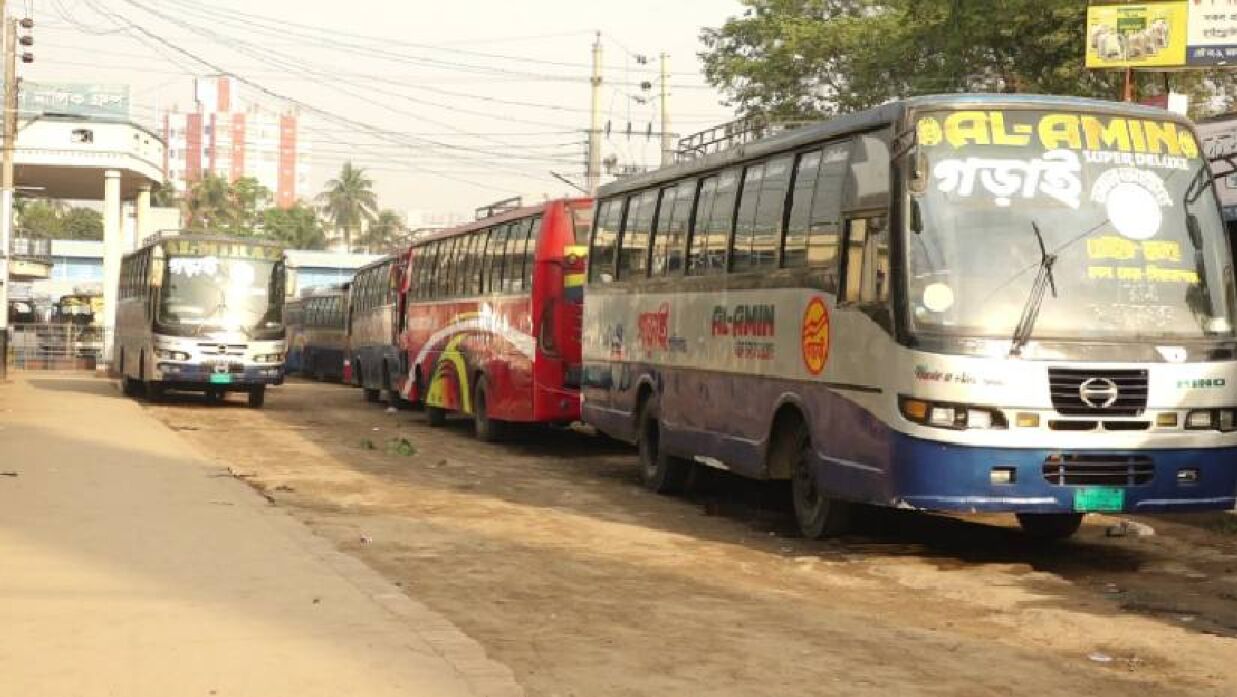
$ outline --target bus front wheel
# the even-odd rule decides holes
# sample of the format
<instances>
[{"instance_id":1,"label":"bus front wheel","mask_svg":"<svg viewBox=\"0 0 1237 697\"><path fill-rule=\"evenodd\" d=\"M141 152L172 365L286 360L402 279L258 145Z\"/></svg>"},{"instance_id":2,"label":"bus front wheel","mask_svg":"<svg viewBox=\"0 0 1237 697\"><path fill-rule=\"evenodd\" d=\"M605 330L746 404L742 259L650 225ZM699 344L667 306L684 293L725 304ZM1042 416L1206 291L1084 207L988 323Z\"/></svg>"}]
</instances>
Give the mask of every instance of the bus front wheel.
<instances>
[{"instance_id":1,"label":"bus front wheel","mask_svg":"<svg viewBox=\"0 0 1237 697\"><path fill-rule=\"evenodd\" d=\"M656 493L668 495L680 493L685 490L693 465L684 459L668 455L662 447L659 403L657 397L651 395L645 402L640 412L638 439L638 449L642 483L648 489Z\"/></svg>"},{"instance_id":2,"label":"bus front wheel","mask_svg":"<svg viewBox=\"0 0 1237 697\"><path fill-rule=\"evenodd\" d=\"M849 503L831 496L821 488L812 463L812 448L806 426L797 419L781 428L773 447L772 457L784 459L774 471L789 471L791 478L792 504L798 527L802 535L809 539L819 539L843 534L849 526Z\"/></svg>"},{"instance_id":3,"label":"bus front wheel","mask_svg":"<svg viewBox=\"0 0 1237 697\"><path fill-rule=\"evenodd\" d=\"M264 385L260 385L250 389L248 393L248 406L255 409L264 407L266 390Z\"/></svg>"},{"instance_id":4,"label":"bus front wheel","mask_svg":"<svg viewBox=\"0 0 1237 697\"><path fill-rule=\"evenodd\" d=\"M1062 540L1070 537L1077 532L1081 525L1083 514L1077 513L1060 513L1056 514L1017 514L1016 517L1025 535L1037 541L1048 542Z\"/></svg>"}]
</instances>

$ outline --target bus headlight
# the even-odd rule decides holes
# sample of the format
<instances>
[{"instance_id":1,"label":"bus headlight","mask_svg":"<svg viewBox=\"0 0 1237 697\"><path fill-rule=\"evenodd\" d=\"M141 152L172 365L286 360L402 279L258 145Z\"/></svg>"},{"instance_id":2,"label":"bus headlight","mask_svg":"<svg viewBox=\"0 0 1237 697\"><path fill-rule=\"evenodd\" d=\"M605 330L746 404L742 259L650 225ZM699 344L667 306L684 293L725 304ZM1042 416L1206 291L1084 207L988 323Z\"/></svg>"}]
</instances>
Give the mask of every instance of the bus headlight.
<instances>
[{"instance_id":1,"label":"bus headlight","mask_svg":"<svg viewBox=\"0 0 1237 697\"><path fill-rule=\"evenodd\" d=\"M254 360L258 363L282 363L284 360L284 353L273 353L269 354L257 355Z\"/></svg>"},{"instance_id":2,"label":"bus headlight","mask_svg":"<svg viewBox=\"0 0 1237 697\"><path fill-rule=\"evenodd\" d=\"M1008 424L1002 412L991 408L967 405L933 403L926 400L904 397L900 398L900 409L903 416L908 420L922 425L959 430L966 429L1007 429Z\"/></svg>"},{"instance_id":3,"label":"bus headlight","mask_svg":"<svg viewBox=\"0 0 1237 697\"><path fill-rule=\"evenodd\" d=\"M156 358L163 360L182 361L186 361L190 360L190 356L187 352L163 349L155 349Z\"/></svg>"},{"instance_id":4,"label":"bus headlight","mask_svg":"<svg viewBox=\"0 0 1237 697\"><path fill-rule=\"evenodd\" d=\"M1237 429L1237 409L1204 409L1191 411L1186 415L1185 428L1189 430L1218 430L1224 432L1231 432Z\"/></svg>"}]
</instances>

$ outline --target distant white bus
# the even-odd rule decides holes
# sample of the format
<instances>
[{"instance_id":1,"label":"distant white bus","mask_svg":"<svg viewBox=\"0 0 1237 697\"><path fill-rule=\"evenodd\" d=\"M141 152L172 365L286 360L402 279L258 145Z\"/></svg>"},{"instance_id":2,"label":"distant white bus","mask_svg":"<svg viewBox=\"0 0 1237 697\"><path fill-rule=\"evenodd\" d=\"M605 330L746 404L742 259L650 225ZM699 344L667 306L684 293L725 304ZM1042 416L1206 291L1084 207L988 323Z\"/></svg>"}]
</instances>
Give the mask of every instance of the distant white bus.
<instances>
[{"instance_id":1,"label":"distant white bus","mask_svg":"<svg viewBox=\"0 0 1237 697\"><path fill-rule=\"evenodd\" d=\"M149 397L157 400L166 389L205 392L213 401L222 401L227 392L246 392L250 407L259 408L264 404L266 386L282 383L285 342L283 315L285 274L282 247L272 242L216 236L197 235L154 238L122 260L115 332L116 365L126 395L134 395L141 386Z\"/></svg>"}]
</instances>

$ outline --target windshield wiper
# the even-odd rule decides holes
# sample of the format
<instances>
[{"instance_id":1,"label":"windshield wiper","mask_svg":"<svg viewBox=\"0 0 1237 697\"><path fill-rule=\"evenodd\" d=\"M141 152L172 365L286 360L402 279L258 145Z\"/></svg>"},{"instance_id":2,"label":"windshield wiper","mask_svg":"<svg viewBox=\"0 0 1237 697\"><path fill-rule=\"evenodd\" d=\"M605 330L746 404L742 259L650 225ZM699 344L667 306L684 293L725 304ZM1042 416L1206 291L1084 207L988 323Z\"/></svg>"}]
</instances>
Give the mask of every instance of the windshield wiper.
<instances>
[{"instance_id":1,"label":"windshield wiper","mask_svg":"<svg viewBox=\"0 0 1237 697\"><path fill-rule=\"evenodd\" d=\"M1058 258L1057 254L1048 254L1042 234L1036 222L1032 221L1031 224L1038 243L1041 254L1038 272L1011 340L1010 356L1019 356L1032 335L1034 325L1038 317L1046 289L1051 289L1053 298L1058 297L1053 274L1053 267Z\"/></svg>"}]
</instances>

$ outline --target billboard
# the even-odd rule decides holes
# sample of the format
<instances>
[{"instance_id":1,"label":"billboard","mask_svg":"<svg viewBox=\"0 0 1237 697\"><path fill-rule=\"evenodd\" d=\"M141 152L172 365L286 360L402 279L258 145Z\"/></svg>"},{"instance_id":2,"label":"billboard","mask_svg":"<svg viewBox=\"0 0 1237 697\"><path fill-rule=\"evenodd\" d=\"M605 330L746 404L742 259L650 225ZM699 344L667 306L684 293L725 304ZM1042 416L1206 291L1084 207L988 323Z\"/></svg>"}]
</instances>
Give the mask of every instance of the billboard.
<instances>
[{"instance_id":1,"label":"billboard","mask_svg":"<svg viewBox=\"0 0 1237 697\"><path fill-rule=\"evenodd\" d=\"M19 91L19 113L23 116L32 116L44 114L63 114L96 118L109 118L123 120L129 119L129 86L111 84L65 83L42 83L22 81Z\"/></svg>"},{"instance_id":2,"label":"billboard","mask_svg":"<svg viewBox=\"0 0 1237 697\"><path fill-rule=\"evenodd\" d=\"M1087 27L1086 67L1091 68L1153 68L1180 67L1186 64L1187 42L1188 4L1185 0L1098 5L1088 6Z\"/></svg>"},{"instance_id":3,"label":"billboard","mask_svg":"<svg viewBox=\"0 0 1237 697\"><path fill-rule=\"evenodd\" d=\"M1230 0L1193 0L1189 10L1187 53L1187 63L1192 66L1210 66L1237 63L1237 4Z\"/></svg>"}]
</instances>

